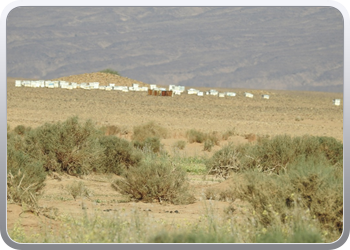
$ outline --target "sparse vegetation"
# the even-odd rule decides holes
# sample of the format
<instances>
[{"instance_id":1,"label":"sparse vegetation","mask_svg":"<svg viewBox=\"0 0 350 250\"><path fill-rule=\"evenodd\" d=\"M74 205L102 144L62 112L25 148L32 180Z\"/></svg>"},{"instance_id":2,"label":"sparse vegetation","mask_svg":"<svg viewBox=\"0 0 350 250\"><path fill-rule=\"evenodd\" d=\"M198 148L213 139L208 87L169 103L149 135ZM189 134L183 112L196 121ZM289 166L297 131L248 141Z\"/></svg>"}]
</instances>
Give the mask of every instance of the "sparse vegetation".
<instances>
[{"instance_id":1,"label":"sparse vegetation","mask_svg":"<svg viewBox=\"0 0 350 250\"><path fill-rule=\"evenodd\" d=\"M162 223L148 221L146 217L137 211L126 217L116 210L109 216L96 209L96 214L90 217L85 213L84 218L61 217L62 226L72 229L68 235L64 229L54 234L49 233L28 237L17 224L9 233L12 239L24 242L156 242L168 243L241 242L265 243L269 242L288 243L306 243L331 242L337 240L343 231L343 144L331 137L304 136L294 137L283 135L270 138L261 136L255 138L254 142L239 145L229 144L213 154L211 158L199 157L186 157L179 154L170 156L162 147L160 138L167 137L167 130L153 123L135 127L132 142L116 137L113 131L107 133L96 128L91 121L80 122L76 116L63 122L48 124L32 129L18 126L12 131L7 131L7 198L8 202L22 205L25 212L28 208L34 211L39 211L38 201L48 173L58 172L78 176L94 173L111 173L119 175L118 179L109 177L108 181L124 202L139 201L150 203L190 204L197 201L189 182L187 172L193 176L206 173L213 174L225 179L231 178L229 187L202 189L206 212L198 221L189 223L167 224L167 231ZM72 182L64 187L66 192L75 199L79 197L90 197L94 195L83 181ZM195 140L204 138L204 147L212 148L219 137L217 133L202 133L194 130L187 135L194 135ZM248 215L240 223L236 214L239 209L236 200L240 201ZM221 215L211 204L216 201L230 202ZM93 199L95 203L104 206L108 200L99 197ZM178 141L175 145L179 148L186 145L186 141Z\"/></svg>"},{"instance_id":2,"label":"sparse vegetation","mask_svg":"<svg viewBox=\"0 0 350 250\"><path fill-rule=\"evenodd\" d=\"M106 73L120 76L119 72L115 70L108 68L104 70L102 70L99 72Z\"/></svg>"}]
</instances>

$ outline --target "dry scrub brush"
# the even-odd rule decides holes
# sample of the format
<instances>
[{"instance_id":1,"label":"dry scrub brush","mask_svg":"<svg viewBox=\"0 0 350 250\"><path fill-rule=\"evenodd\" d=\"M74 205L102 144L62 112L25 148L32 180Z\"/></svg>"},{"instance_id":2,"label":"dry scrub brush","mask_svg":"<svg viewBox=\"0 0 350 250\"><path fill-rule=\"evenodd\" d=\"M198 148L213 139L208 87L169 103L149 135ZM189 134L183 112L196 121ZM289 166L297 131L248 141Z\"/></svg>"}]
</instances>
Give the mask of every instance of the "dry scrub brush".
<instances>
[{"instance_id":1,"label":"dry scrub brush","mask_svg":"<svg viewBox=\"0 0 350 250\"><path fill-rule=\"evenodd\" d=\"M31 158L24 152L15 148L14 138L8 141L7 150L7 200L15 203L22 204L24 203L32 207L37 207L37 196L44 186L44 182L46 178L46 174L43 168L42 162L36 160Z\"/></svg>"},{"instance_id":2,"label":"dry scrub brush","mask_svg":"<svg viewBox=\"0 0 350 250\"><path fill-rule=\"evenodd\" d=\"M114 188L124 194L130 195L131 198L148 202L169 202L175 204L186 204L194 202L194 197L188 190L189 183L186 176L186 171L179 166L172 163L167 156L162 155L158 156L154 155L152 152L148 152L146 157L138 167L129 168L123 175L124 179L116 180L112 185Z\"/></svg>"}]
</instances>

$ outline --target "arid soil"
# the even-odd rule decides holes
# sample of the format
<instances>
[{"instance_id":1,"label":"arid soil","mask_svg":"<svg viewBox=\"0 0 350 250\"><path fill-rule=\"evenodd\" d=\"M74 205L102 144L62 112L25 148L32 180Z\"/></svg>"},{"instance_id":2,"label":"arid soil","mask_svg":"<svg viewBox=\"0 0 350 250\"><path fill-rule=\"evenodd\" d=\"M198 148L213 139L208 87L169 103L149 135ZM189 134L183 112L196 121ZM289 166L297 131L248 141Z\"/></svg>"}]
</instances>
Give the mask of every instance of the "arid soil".
<instances>
[{"instance_id":1,"label":"arid soil","mask_svg":"<svg viewBox=\"0 0 350 250\"><path fill-rule=\"evenodd\" d=\"M186 94L172 97L148 96L146 92L128 92L74 89L75 90L38 88L16 88L14 83L15 79L9 78L7 82L7 122L11 129L19 125L35 127L52 122L63 121L72 116L78 115L81 120L91 119L99 126L115 125L123 129L124 133L120 136L130 140L134 126L153 121L167 129L170 133L169 137L162 141L166 150L171 151L174 143L179 140L186 140L186 130L195 129L205 132L217 131L221 133L234 128L235 135L215 146L211 152L203 151L203 144L195 143L191 144L187 142L186 147L180 153L186 156L209 156L229 141L235 143L248 143L247 134L268 135L289 134L293 136L306 135L330 136L343 141L343 93L300 92L296 91L271 91L236 89L230 90L237 93L237 97L228 97L222 98L211 96L200 97ZM81 180L92 191L93 195L84 201L89 211L93 211L97 208L106 212L122 208L128 209L135 208L149 216L166 219L169 223L182 219L197 220L204 212L203 193L207 187L216 188L225 188L229 186L229 180L223 181L210 176L204 181L200 175L189 175L192 187L196 194L197 202L189 205L174 205L154 203L130 202L122 202L124 198L115 190L111 187L110 183L119 176L103 175L91 175L81 179L67 175L63 175L58 178L54 176L48 176L42 197L39 201L39 206L54 208L60 214L64 213L82 215L82 199L73 200L63 187L76 180ZM24 209L16 204L7 204L8 229L12 229L16 222L20 222L27 232L37 231L44 226L43 220L53 226L58 225L59 221L52 220L44 216L37 216L29 212L20 214ZM231 202L215 201L215 208L222 212ZM68 81L82 82L77 75L70 78L62 78ZM114 82L118 85L130 85L136 81L129 79L122 83ZM341 99L341 106L333 106L332 99ZM254 94L254 98L247 98L242 95L246 91ZM270 99L261 99L261 94L270 94ZM93 74L90 81L100 81ZM245 213L238 209L234 213ZM228 90L216 89L221 93ZM176 210L180 213L169 213Z\"/></svg>"}]
</instances>

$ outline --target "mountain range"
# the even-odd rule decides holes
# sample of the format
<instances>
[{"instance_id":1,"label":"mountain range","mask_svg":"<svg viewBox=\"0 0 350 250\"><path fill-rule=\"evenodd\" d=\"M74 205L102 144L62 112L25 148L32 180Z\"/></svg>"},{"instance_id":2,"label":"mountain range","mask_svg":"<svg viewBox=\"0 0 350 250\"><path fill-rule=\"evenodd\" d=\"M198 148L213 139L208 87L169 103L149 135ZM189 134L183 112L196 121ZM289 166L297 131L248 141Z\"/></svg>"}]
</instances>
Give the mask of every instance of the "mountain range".
<instances>
[{"instance_id":1,"label":"mountain range","mask_svg":"<svg viewBox=\"0 0 350 250\"><path fill-rule=\"evenodd\" d=\"M35 79L48 79L103 70L109 68L117 71L123 76L151 84L208 87L299 90L343 92L344 68L344 25L341 13L333 7L17 7L10 12L7 18L7 76Z\"/></svg>"}]
</instances>

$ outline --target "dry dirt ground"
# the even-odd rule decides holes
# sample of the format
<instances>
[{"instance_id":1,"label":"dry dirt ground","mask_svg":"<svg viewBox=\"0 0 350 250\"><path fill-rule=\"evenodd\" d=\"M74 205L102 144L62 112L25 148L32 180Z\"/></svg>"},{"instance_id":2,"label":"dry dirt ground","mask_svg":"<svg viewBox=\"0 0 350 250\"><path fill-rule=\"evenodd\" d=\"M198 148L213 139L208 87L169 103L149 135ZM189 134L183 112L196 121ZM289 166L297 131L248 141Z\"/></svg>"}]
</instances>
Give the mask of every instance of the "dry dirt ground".
<instances>
[{"instance_id":1,"label":"dry dirt ground","mask_svg":"<svg viewBox=\"0 0 350 250\"><path fill-rule=\"evenodd\" d=\"M205 132L215 131L222 133L230 129L235 129L236 134L230 137L228 141L222 141L219 146L215 146L211 152L203 151L203 144L193 143L187 143L185 149L180 152L186 156L199 156L204 155L208 157L229 141L235 143L247 143L246 135L251 133L258 135L268 135L289 134L295 136L307 134L322 136L330 136L343 141L343 93L304 92L292 91L232 89L238 96L221 98L210 96L201 97L184 94L180 96L168 97L148 96L146 92L133 92L123 93L118 91L88 90L77 89L73 90L38 88L16 88L13 77L7 79L7 122L11 129L18 125L35 127L52 122L63 121L72 116L78 115L81 120L91 119L98 126L115 125L121 127L126 133L121 136L127 139L131 137L134 126L153 121L166 128L170 133L170 137L161 141L170 152L173 144L179 140L186 140L186 130L195 129ZM137 209L149 216L165 219L171 223L182 219L197 220L204 212L203 193L207 187L224 188L229 187L229 180L224 181L210 177L204 181L200 175L189 176L193 190L196 192L197 202L189 205L174 205L154 203L130 202L122 202L124 198L111 187L110 183L119 176L105 175L91 175L81 179L66 175L62 175L59 179L48 176L42 198L38 201L40 207L54 207L59 214L67 213L80 216L83 212L81 199L75 200L64 190L66 185L80 179L93 194L90 198L84 201L89 211L93 211L98 208L106 213L116 209ZM41 216L37 216L31 213L21 213L23 208L14 204L7 204L7 216L8 230L13 228L14 224L19 221L27 232L39 231L43 226L42 221L54 226L60 222ZM222 212L230 203L216 200L216 209ZM333 106L332 99L341 98L341 106ZM246 91L254 94L254 98L247 98L242 95ZM260 98L262 94L270 94L270 100ZM132 80L123 83L130 86ZM237 209L236 214L245 212ZM90 81L100 81L92 77ZM176 210L180 213L169 213ZM216 89L222 92L227 90ZM210 89L200 88L204 91ZM79 82L77 76L75 82Z\"/></svg>"}]
</instances>

